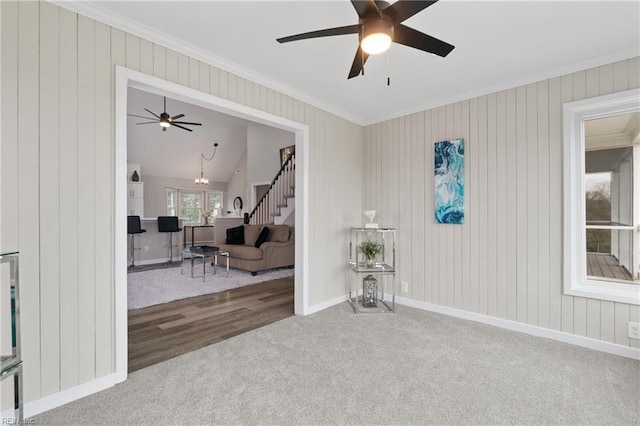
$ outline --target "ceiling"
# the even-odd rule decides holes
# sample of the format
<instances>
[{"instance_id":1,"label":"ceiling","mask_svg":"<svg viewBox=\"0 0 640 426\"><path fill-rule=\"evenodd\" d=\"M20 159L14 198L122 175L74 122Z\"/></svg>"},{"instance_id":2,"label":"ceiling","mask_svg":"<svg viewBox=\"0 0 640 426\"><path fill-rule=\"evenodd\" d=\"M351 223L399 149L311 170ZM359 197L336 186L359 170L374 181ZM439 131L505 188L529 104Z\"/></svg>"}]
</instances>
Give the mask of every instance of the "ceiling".
<instances>
[{"instance_id":1,"label":"ceiling","mask_svg":"<svg viewBox=\"0 0 640 426\"><path fill-rule=\"evenodd\" d=\"M442 0L407 20L404 24L457 46L445 59L394 43L388 53L371 57L365 67L366 75L346 80L357 46L357 35L346 35L278 44L276 38L308 31L357 23L357 14L349 1L305 1L155 1L62 2L58 4L189 55L256 82L278 90L363 125L582 69L640 55L640 2L580 1L468 1ZM392 81L387 87L387 75Z\"/></svg>"},{"instance_id":2,"label":"ceiling","mask_svg":"<svg viewBox=\"0 0 640 426\"><path fill-rule=\"evenodd\" d=\"M181 113L186 115L179 121L198 122L203 126L187 126L192 132L172 127L163 132L158 124L136 124L148 121L137 117L127 116L128 162L141 164L143 175L194 179L199 176L201 152L210 158L214 148L213 143L219 143L215 157L210 161L204 161L204 176L216 182L227 182L236 169L247 148L247 127L262 129L266 126L172 99L167 97L167 112L173 116ZM150 116L144 107L159 115L163 110L163 96L129 87L127 113L143 116ZM271 133L281 130L271 128Z\"/></svg>"}]
</instances>

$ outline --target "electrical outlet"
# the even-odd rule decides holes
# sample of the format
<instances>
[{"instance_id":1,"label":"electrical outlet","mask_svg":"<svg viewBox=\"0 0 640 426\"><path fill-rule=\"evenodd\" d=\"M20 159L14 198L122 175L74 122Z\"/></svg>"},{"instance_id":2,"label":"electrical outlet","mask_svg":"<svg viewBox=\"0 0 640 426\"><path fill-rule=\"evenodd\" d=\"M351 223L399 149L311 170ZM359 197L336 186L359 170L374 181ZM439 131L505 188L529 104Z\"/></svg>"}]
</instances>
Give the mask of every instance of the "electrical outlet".
<instances>
[{"instance_id":1,"label":"electrical outlet","mask_svg":"<svg viewBox=\"0 0 640 426\"><path fill-rule=\"evenodd\" d=\"M144 246L144 251L147 252L149 251L149 246L147 245Z\"/></svg>"},{"instance_id":2,"label":"electrical outlet","mask_svg":"<svg viewBox=\"0 0 640 426\"><path fill-rule=\"evenodd\" d=\"M628 322L628 337L634 339L640 339L640 323L634 322Z\"/></svg>"},{"instance_id":3,"label":"electrical outlet","mask_svg":"<svg viewBox=\"0 0 640 426\"><path fill-rule=\"evenodd\" d=\"M407 292L409 291L409 286L408 282L404 281L402 281L401 284L401 291L406 293Z\"/></svg>"}]
</instances>

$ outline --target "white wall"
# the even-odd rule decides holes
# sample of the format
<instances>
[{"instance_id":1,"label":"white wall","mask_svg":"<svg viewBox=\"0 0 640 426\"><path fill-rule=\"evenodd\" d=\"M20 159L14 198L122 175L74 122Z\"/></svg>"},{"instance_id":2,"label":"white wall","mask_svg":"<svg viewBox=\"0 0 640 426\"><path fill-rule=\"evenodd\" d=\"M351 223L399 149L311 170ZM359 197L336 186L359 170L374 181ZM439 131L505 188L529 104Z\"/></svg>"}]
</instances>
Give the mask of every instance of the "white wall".
<instances>
[{"instance_id":1,"label":"white wall","mask_svg":"<svg viewBox=\"0 0 640 426\"><path fill-rule=\"evenodd\" d=\"M234 212L233 200L238 196L242 198L243 202L243 212L250 208L247 203L249 199L247 189L247 150L244 154L236 166L235 170L229 178L227 185L227 191L225 201L225 210L224 215L227 215L227 211Z\"/></svg>"},{"instance_id":2,"label":"white wall","mask_svg":"<svg viewBox=\"0 0 640 426\"><path fill-rule=\"evenodd\" d=\"M280 148L288 147L295 144L295 138L293 133L261 126L259 127L248 127L247 132L247 193L250 194L252 184L271 182L279 170L281 166L279 159L280 152Z\"/></svg>"},{"instance_id":3,"label":"white wall","mask_svg":"<svg viewBox=\"0 0 640 426\"><path fill-rule=\"evenodd\" d=\"M362 180L362 128L310 105L171 50L45 2L0 2L1 26L1 174L1 187L3 202L1 206L0 250L20 249L21 310L25 400L29 402L83 384L93 382L114 372L114 87L115 64L123 66L308 125L310 134L309 157L309 305L313 306L345 294L343 278L346 244L339 248L349 225L360 223ZM333 155L339 149L342 156Z\"/></svg>"},{"instance_id":4,"label":"white wall","mask_svg":"<svg viewBox=\"0 0 640 426\"><path fill-rule=\"evenodd\" d=\"M398 281L409 281L408 298L596 339L625 346L640 347L640 341L627 339L627 321L640 321L640 306L567 296L562 293L562 103L640 87L640 58L635 58L421 112L365 127L365 144L364 209L378 209L380 225L398 227ZM435 225L433 217L433 142L459 137L465 138L465 225Z\"/></svg>"}]
</instances>

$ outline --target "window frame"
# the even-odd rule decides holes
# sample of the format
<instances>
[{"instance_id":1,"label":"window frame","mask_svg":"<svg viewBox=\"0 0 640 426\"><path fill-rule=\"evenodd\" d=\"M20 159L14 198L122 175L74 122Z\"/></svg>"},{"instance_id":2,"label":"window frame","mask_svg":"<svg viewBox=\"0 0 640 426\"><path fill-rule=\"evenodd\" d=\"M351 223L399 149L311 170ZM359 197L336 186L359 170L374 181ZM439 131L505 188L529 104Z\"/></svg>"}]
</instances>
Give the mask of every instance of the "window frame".
<instances>
[{"instance_id":1,"label":"window frame","mask_svg":"<svg viewBox=\"0 0 640 426\"><path fill-rule=\"evenodd\" d=\"M594 280L587 277L586 258L586 237L585 162L585 149L584 120L603 118L640 111L640 88L568 103L563 106L564 138L564 231L564 293L568 295L640 305L640 285L636 284L603 279ZM634 196L633 207L634 241L633 246L637 259L640 241L638 225L640 221L640 196ZM634 175L633 179L634 195L638 193L640 186L640 147L634 144L633 151Z\"/></svg>"},{"instance_id":2,"label":"window frame","mask_svg":"<svg viewBox=\"0 0 640 426\"><path fill-rule=\"evenodd\" d=\"M177 216L183 220L183 225L202 225L206 222L203 220L202 213L209 208L210 200L210 196L213 194L219 194L221 206L220 209L220 213L217 217L222 216L223 211L222 207L224 200L224 191L219 190L184 188L168 188L166 190L166 200L165 204L167 208L167 215L175 215L168 211L169 205L169 197L171 193L175 194L176 200L176 204ZM199 194L200 198L200 218L198 222L186 222L187 218L183 213L183 207L182 202L184 193L195 194Z\"/></svg>"}]
</instances>

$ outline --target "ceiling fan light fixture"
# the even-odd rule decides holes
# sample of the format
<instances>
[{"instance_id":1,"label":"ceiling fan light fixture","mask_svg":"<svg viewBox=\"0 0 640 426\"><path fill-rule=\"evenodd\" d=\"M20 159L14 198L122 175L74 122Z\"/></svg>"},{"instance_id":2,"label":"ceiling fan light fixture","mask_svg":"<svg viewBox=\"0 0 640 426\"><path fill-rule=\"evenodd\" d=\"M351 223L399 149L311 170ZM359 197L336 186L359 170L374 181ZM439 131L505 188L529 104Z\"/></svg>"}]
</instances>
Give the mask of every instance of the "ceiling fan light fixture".
<instances>
[{"instance_id":1,"label":"ceiling fan light fixture","mask_svg":"<svg viewBox=\"0 0 640 426\"><path fill-rule=\"evenodd\" d=\"M170 123L167 121L162 121L159 123L161 127L166 128L170 127Z\"/></svg>"},{"instance_id":2,"label":"ceiling fan light fixture","mask_svg":"<svg viewBox=\"0 0 640 426\"><path fill-rule=\"evenodd\" d=\"M376 19L362 25L362 39L360 44L363 51L371 55L382 53L388 50L393 40L393 36L394 28L392 23L384 19Z\"/></svg>"}]
</instances>

